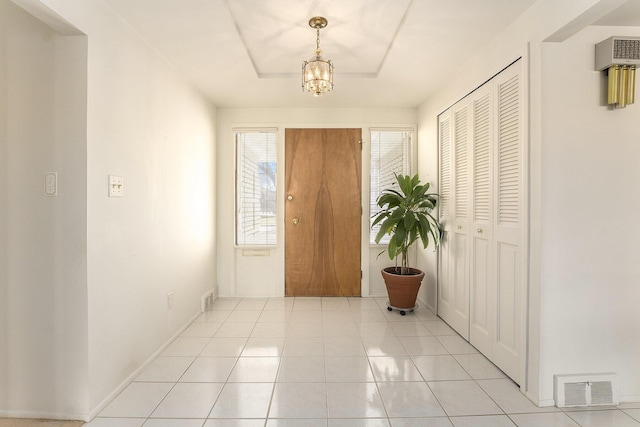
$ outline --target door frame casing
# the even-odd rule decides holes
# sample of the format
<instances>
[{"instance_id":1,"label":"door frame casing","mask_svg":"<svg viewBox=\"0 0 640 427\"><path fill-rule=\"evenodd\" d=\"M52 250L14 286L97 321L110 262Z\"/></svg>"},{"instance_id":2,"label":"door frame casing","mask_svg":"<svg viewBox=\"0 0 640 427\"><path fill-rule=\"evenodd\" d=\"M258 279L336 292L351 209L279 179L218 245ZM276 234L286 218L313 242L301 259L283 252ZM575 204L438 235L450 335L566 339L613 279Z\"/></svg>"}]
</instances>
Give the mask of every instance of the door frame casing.
<instances>
[{"instance_id":1,"label":"door frame casing","mask_svg":"<svg viewBox=\"0 0 640 427\"><path fill-rule=\"evenodd\" d=\"M218 211L218 223L224 225L218 228L218 256L221 265L227 265L225 269L218 268L218 297L284 297L284 276L285 272L284 259L284 210L285 206L284 147L284 128L358 128L362 130L362 156L361 169L362 189L361 200L363 211L361 226L361 268L362 272L361 297L384 297L386 293L380 271L379 265L389 263L383 256L377 257L381 247L369 245L369 226L368 209L370 198L369 192L370 158L370 129L394 128L412 129L414 134L413 159L413 168L417 171L417 125L408 121L417 119L414 115L407 115L407 119L395 123L384 121L356 121L340 124L314 123L304 122L298 123L275 120L256 123L252 122L233 120L233 112L226 112L219 122L226 130L219 135L227 134L224 138L233 141L233 129L276 128L278 133L276 138L278 167L277 176L277 205L276 209L278 220L277 244L271 247L227 245L224 241L234 242L233 237L234 230L227 225L236 211L230 209L226 212ZM235 198L233 186L223 180L236 179L232 172L236 167L222 165L224 170L218 172L220 198L218 204L228 200L231 204ZM235 158L235 148L232 144L216 149L225 153L224 158ZM251 274L257 269L265 273L261 275ZM380 112L379 117L385 116L384 112Z\"/></svg>"}]
</instances>

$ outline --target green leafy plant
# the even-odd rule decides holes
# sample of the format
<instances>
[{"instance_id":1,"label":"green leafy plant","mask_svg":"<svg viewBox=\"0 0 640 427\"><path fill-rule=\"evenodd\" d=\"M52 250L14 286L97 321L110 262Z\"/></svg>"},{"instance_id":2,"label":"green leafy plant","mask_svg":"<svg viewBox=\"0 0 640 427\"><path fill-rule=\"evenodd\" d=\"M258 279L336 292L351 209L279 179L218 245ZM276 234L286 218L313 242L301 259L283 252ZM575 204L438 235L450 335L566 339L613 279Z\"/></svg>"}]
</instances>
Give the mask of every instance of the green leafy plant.
<instances>
[{"instance_id":1,"label":"green leafy plant","mask_svg":"<svg viewBox=\"0 0 640 427\"><path fill-rule=\"evenodd\" d=\"M396 270L397 268L397 256L401 258L400 274L410 274L410 269L408 263L408 250L419 238L425 249L429 246L430 242L437 246L440 240L440 226L438 220L432 213L437 203L437 194L428 193L430 183L421 184L417 173L412 178L408 175L395 175L400 191L393 189L384 189L377 199L377 204L382 210L374 215L372 227L380 223L380 229L375 238L377 244L386 235L391 235L386 251L391 259L396 259Z\"/></svg>"}]
</instances>

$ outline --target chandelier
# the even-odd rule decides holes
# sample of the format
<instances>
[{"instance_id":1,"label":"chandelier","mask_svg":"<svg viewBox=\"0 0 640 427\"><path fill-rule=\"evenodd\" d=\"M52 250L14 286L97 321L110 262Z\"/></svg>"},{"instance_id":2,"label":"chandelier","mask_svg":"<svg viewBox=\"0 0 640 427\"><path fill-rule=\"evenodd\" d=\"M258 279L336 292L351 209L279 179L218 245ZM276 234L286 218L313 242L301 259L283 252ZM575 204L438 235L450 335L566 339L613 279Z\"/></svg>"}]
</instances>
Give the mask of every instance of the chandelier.
<instances>
[{"instance_id":1,"label":"chandelier","mask_svg":"<svg viewBox=\"0 0 640 427\"><path fill-rule=\"evenodd\" d=\"M330 60L326 60L321 56L322 52L320 48L320 29L325 28L329 22L323 17L318 16L309 19L309 26L316 29L316 48L314 52L314 56L308 61L303 61L302 68L302 89L307 92L311 92L316 96L320 96L324 93L333 90L333 65Z\"/></svg>"}]
</instances>

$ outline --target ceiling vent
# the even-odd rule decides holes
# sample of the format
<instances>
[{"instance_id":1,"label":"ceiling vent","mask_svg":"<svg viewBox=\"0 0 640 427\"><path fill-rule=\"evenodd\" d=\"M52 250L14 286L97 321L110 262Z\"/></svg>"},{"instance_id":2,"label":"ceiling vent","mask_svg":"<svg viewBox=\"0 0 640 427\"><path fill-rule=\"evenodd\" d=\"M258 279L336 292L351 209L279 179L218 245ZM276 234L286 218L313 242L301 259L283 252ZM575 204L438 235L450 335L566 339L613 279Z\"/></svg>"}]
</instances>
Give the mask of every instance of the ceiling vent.
<instances>
[{"instance_id":1,"label":"ceiling vent","mask_svg":"<svg viewBox=\"0 0 640 427\"><path fill-rule=\"evenodd\" d=\"M640 37L622 37L614 36L596 44L595 67L596 71L601 71L615 65L640 65Z\"/></svg>"},{"instance_id":2,"label":"ceiling vent","mask_svg":"<svg viewBox=\"0 0 640 427\"><path fill-rule=\"evenodd\" d=\"M581 375L555 375L555 395L556 406L561 407L582 407L608 405L615 405L619 404L616 392L616 374L583 374Z\"/></svg>"}]
</instances>

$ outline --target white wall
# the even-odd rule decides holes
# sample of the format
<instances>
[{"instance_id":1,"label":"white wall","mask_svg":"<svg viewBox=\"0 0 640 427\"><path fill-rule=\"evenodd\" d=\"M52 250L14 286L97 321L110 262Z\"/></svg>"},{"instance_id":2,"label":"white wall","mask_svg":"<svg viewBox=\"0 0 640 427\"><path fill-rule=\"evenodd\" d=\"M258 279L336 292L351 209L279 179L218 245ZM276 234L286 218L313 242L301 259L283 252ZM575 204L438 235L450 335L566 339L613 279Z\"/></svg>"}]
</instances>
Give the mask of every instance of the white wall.
<instances>
[{"instance_id":1,"label":"white wall","mask_svg":"<svg viewBox=\"0 0 640 427\"><path fill-rule=\"evenodd\" d=\"M629 159L637 157L632 141L637 138L637 128L621 117L634 114L632 105L625 111L611 113L600 105L600 74L592 71L594 43L611 35L640 33L636 29L610 28L593 35L593 29L579 33L582 28L622 2L587 0L568 2L540 0L490 45L452 75L451 81L419 107L419 173L435 173L437 153L437 115L513 61L522 56L529 86L529 212L529 274L527 382L523 389L531 400L541 405L553 405L553 375L567 373L566 369L579 367L586 372L615 371L622 376L620 392L628 400L638 400L640 382L637 367L631 361L640 359L637 322L632 326L637 290L630 289L630 284L638 281L638 270L628 255L637 251L638 228L629 214L637 209L637 199L619 197L614 182L628 189L637 175ZM597 194L590 184L595 179L604 204L613 191L616 195L613 209L596 207L591 215L584 215L585 202L576 196ZM437 257L421 250L418 256L420 269L434 269ZM602 230L593 241L586 241L594 217L601 218ZM602 140L612 134L627 138L613 152L611 143L603 145ZM588 320L571 317L591 311L597 314ZM577 45L580 51L565 58L559 58ZM437 295L428 293L428 304L435 304ZM559 114L550 119L550 107ZM558 43L542 43L548 38ZM575 39L563 40L576 33ZM550 256L562 253L560 259Z\"/></svg>"},{"instance_id":2,"label":"white wall","mask_svg":"<svg viewBox=\"0 0 640 427\"><path fill-rule=\"evenodd\" d=\"M186 82L184 77L152 50L100 1L84 2L63 0L29 1L30 10L49 18L56 15L87 35L86 79L85 132L84 154L75 160L75 166L82 169L83 202L78 225L86 235L80 249L86 260L85 284L78 296L82 300L75 311L64 312L73 317L84 318L84 361L77 364L77 374L89 382L84 389L76 388L70 395L52 394L46 399L71 401L81 395L84 402L74 402L74 412L88 417L95 414L147 361L199 312L200 297L215 286L215 108ZM107 198L107 178L109 174L124 176L124 198ZM20 332L41 341L56 340L53 336L33 327ZM174 308L168 308L167 295L173 291ZM67 238L51 237L53 246ZM66 413L63 407L55 406L58 415ZM23 208L35 207L35 202L28 202ZM43 179L37 176L39 191ZM30 402L33 410L38 402ZM67 219L57 218L66 224Z\"/></svg>"},{"instance_id":3,"label":"white wall","mask_svg":"<svg viewBox=\"0 0 640 427\"><path fill-rule=\"evenodd\" d=\"M86 412L88 391L87 373L88 351L87 343L86 180L86 38L82 36L61 36L10 2L1 0L0 5L0 125L0 248L0 368L0 416L55 416L62 413L76 418ZM44 193L44 176L46 172L58 172L58 196L49 198Z\"/></svg>"},{"instance_id":4,"label":"white wall","mask_svg":"<svg viewBox=\"0 0 640 427\"><path fill-rule=\"evenodd\" d=\"M215 286L214 203L214 147L215 135L214 112L205 99L184 83L177 74L122 27L113 24L105 34L90 32L89 69L88 187L90 370L97 380L92 385L92 407L97 404L124 379L152 355L155 350L189 321L199 309L201 295ZM123 175L126 196L122 199L106 198L107 174ZM167 298L169 292L173 293L174 308L168 309Z\"/></svg>"},{"instance_id":5,"label":"white wall","mask_svg":"<svg viewBox=\"0 0 640 427\"><path fill-rule=\"evenodd\" d=\"M542 51L542 175L541 326L541 400L553 399L553 375L562 374L615 372L619 379L619 392L623 401L640 401L640 322L638 312L640 297L640 265L637 260L640 249L640 226L637 220L640 202L635 186L640 179L640 150L639 103L614 111L606 107L606 76L594 70L595 44L613 35L640 36L640 28L589 27L563 43L544 43Z\"/></svg>"},{"instance_id":6,"label":"white wall","mask_svg":"<svg viewBox=\"0 0 640 427\"><path fill-rule=\"evenodd\" d=\"M218 207L217 218L218 240L218 288L220 296L284 296L284 128L306 127L361 128L364 143L362 164L363 206L368 206L369 198L368 178L369 174L369 127L414 126L417 112L413 109L319 109L218 109L218 166L217 187ZM234 207L235 153L233 135L233 127L278 127L278 217L280 221L278 225L277 247L271 250L269 257L242 256L242 249L234 247ZM365 209L362 226L363 282L363 296L385 296L386 292L379 270L390 263L383 255L378 260L379 247L370 247L368 242L369 224Z\"/></svg>"}]
</instances>

